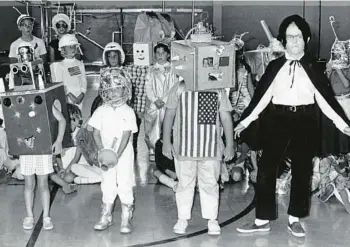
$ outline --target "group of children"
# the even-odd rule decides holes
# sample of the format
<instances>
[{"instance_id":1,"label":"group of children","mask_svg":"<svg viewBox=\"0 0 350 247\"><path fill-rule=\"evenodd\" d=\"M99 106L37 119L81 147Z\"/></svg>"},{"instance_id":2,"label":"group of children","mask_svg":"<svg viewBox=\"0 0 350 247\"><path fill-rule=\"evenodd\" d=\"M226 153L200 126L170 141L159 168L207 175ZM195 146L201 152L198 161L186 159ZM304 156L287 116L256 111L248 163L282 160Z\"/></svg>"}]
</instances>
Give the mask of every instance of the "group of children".
<instances>
[{"instance_id":1,"label":"group of children","mask_svg":"<svg viewBox=\"0 0 350 247\"><path fill-rule=\"evenodd\" d=\"M100 72L101 76L99 94L94 101L91 111L91 116L83 121L81 111L87 87L84 63L77 58L79 43L74 34L64 33L62 29L71 27L66 15L58 14L53 22L59 33L58 47L54 46L52 59L63 59L59 61L51 61L50 69L52 82L63 82L66 91L69 120L64 119L59 104L53 104L52 111L59 127L57 138L52 147L53 155L20 155L20 169L25 181L24 193L27 215L23 222L23 229L34 229L33 200L36 174L43 205L43 228L50 231L53 227L49 212L50 194L48 184L49 177L67 193L75 192L76 184L101 182L102 200L101 216L93 229L104 230L113 223L113 207L116 197L119 196L122 206L120 233L132 233L132 220L134 205L133 188L135 184L134 164L138 131L142 118L145 126L145 140L151 156L155 153L156 168L153 173L160 181L175 191L178 214L178 219L173 230L177 234L185 234L190 219L195 187L199 189L203 219L208 219L208 234L217 235L222 232L217 220L219 204L219 176L223 182L228 180L241 181L249 169L251 181L256 182L258 151L252 150L245 144L233 140L233 129L240 116L249 103L254 91L254 82L252 73L242 54L237 55L237 83L228 96L227 90L209 90L205 92L192 92L186 90L185 82L172 72L169 61L170 55L169 44L159 42L154 48L155 65L141 69L146 72L145 83L137 83L134 79L139 70L136 66L124 66L125 55L120 45L113 42L106 45L102 58L105 67ZM200 114L195 111L186 112L192 107L183 103L192 98L211 98L210 106L218 106L213 111L215 115L213 126L215 138L207 139L212 145L214 151L202 150L200 144L189 149L197 149L201 155L196 155L183 148L181 136L190 136L187 129L178 128L185 114ZM338 196L346 208L350 213L348 165L343 165L343 160L348 160L348 156L333 157L329 156L317 163L315 170L320 172L319 194L324 202L334 193ZM16 62L16 48L25 41L33 48L35 57L45 59L46 50L43 41L32 35L34 19L28 15L21 15L18 19L17 23L23 37L12 43L9 56L12 62ZM61 145L66 124L70 124L75 147L63 150ZM285 186L289 178L287 169L280 181ZM337 175L332 175L332 169L337 170ZM101 170L101 164L107 164L105 168ZM54 163L58 164L55 172ZM338 188L339 193L334 192ZM224 135L222 139L222 128Z\"/></svg>"},{"instance_id":2,"label":"group of children","mask_svg":"<svg viewBox=\"0 0 350 247\"><path fill-rule=\"evenodd\" d=\"M122 205L120 233L128 233L132 231L131 219L134 207L133 187L135 186L134 161L134 152L133 137L139 130L141 116L145 125L145 140L151 155L155 153L157 166L153 173L159 180L176 191L176 198L178 209L178 219L173 232L180 234L186 233L187 222L191 217L191 211L196 178L198 173L198 189L201 196L203 218L208 219L208 234L218 235L221 231L217 221L219 198L218 180L220 173L220 163L223 156L226 162L234 157L233 128L231 113L232 108L225 90L213 90L206 92L215 102L219 106L215 122L218 123L220 117L226 138L226 148L222 143L219 124L215 128L217 138L211 139L216 151L208 155L194 158L180 152L178 122L180 117L178 112L181 107L181 99L199 92L187 92L183 81L171 71L169 60L170 56L170 44L159 42L154 48L155 64L146 69L145 84L137 84L132 80L138 68L130 66L123 67L125 55L119 44L113 42L106 45L102 59L105 66L100 72L101 77L98 97L94 101L90 117L83 122L81 112L87 86L84 63L77 59L79 44L74 34L68 32L69 25L67 16L59 14L53 20L58 37L58 46L50 44L50 70L52 83L63 82L66 91L69 120L64 119L59 104L53 104L52 109L58 125L58 136L52 147L53 155L20 155L20 169L25 181L25 200L27 215L23 221L23 228L29 230L34 228L33 199L36 175L43 205L43 228L48 231L54 227L49 212L50 194L48 184L49 177L67 193L75 192L77 183L94 183L101 182L102 200L102 208L100 220L95 224L94 229L103 230L112 224L112 212L115 199L118 194ZM46 62L46 50L42 40L32 35L34 19L28 15L21 15L17 23L23 35L11 45L10 62L17 62L16 49L25 42L33 49L35 58ZM72 137L75 142L75 147L62 150L62 141L66 124L70 124ZM109 150L115 154L106 169L101 169L101 164L111 159ZM136 108L138 104L137 100L145 102L142 115ZM82 157L85 161L79 162ZM142 99L137 99L141 95Z\"/></svg>"}]
</instances>

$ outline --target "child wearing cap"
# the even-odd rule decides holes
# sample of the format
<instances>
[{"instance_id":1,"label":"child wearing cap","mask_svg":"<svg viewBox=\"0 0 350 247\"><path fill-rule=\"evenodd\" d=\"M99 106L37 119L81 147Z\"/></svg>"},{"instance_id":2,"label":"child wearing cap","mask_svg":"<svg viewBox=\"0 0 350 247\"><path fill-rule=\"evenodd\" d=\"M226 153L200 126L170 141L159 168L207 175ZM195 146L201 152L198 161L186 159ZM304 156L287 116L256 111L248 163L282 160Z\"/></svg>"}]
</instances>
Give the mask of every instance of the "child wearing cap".
<instances>
[{"instance_id":1,"label":"child wearing cap","mask_svg":"<svg viewBox=\"0 0 350 247\"><path fill-rule=\"evenodd\" d=\"M34 49L34 60L37 59L41 58L45 64L46 62L46 57L47 51L45 47L45 44L43 40L37 37L32 34L34 23L34 18L28 15L23 15L18 16L17 23L18 29L21 31L22 35L18 39L11 43L9 54L10 62L13 63L17 63L18 61L18 53L17 55L18 47L22 44L20 43L27 42L31 44L31 45Z\"/></svg>"},{"instance_id":2,"label":"child wearing cap","mask_svg":"<svg viewBox=\"0 0 350 247\"><path fill-rule=\"evenodd\" d=\"M82 103L87 89L87 83L86 79L85 68L83 62L75 58L75 55L77 51L79 44L74 34L65 34L59 41L59 49L61 54L65 59L60 62L51 63L50 68L51 72L52 82L63 82L65 87L67 98L67 102L78 106L81 111L82 107Z\"/></svg>"},{"instance_id":3,"label":"child wearing cap","mask_svg":"<svg viewBox=\"0 0 350 247\"><path fill-rule=\"evenodd\" d=\"M117 154L117 160L114 166L105 171L101 169L101 173L102 208L101 217L98 223L94 227L95 230L104 230L112 224L112 211L115 200L118 194L122 205L120 233L130 233L132 230L131 222L134 201L133 188L135 184L133 147L131 135L137 131L136 118L133 109L125 103L131 98L131 85L130 81L125 75L124 71L118 68L108 68L101 71L101 79L99 93L104 103L93 113L88 123L93 129L93 134L98 150L98 160L101 161L101 150L105 149L111 149Z\"/></svg>"},{"instance_id":4,"label":"child wearing cap","mask_svg":"<svg viewBox=\"0 0 350 247\"><path fill-rule=\"evenodd\" d=\"M109 42L105 47L102 56L103 64L107 67L105 67L100 70L100 74L102 74L105 69L112 68L117 68L123 71L125 75L128 79L129 80L130 76L128 72L124 69L123 64L125 60L125 54L122 48L118 43L114 42ZM101 95L97 95L92 105L97 105L101 104L102 100Z\"/></svg>"}]
</instances>

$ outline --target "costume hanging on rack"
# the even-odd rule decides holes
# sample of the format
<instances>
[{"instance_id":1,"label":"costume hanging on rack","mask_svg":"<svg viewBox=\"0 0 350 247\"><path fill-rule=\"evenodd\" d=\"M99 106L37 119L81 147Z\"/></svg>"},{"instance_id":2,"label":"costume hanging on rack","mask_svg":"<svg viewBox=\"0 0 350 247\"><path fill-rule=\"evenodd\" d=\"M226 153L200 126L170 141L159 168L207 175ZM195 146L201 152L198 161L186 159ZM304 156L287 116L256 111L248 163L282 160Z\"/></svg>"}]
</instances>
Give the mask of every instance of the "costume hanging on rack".
<instances>
[{"instance_id":1,"label":"costume hanging on rack","mask_svg":"<svg viewBox=\"0 0 350 247\"><path fill-rule=\"evenodd\" d=\"M134 33L134 43L138 42L143 43L151 43L149 42L157 43L165 38L169 38L175 33L175 29L173 20L171 19L170 15L163 13L161 14L153 12L143 12L138 15L135 26Z\"/></svg>"},{"instance_id":2,"label":"costume hanging on rack","mask_svg":"<svg viewBox=\"0 0 350 247\"><path fill-rule=\"evenodd\" d=\"M331 49L331 57L327 65L327 70L326 74L329 80L335 96L335 98L339 103L343 109L347 117L350 118L350 70L348 58L349 45L349 41L339 41L333 26L335 21L333 16L330 17L330 23L335 36L335 40ZM322 134L322 142L321 153L337 155L342 153L345 154L350 152L350 138L346 135L338 131L330 120L323 115L320 122Z\"/></svg>"},{"instance_id":3,"label":"costume hanging on rack","mask_svg":"<svg viewBox=\"0 0 350 247\"><path fill-rule=\"evenodd\" d=\"M329 18L332 29L335 36L335 40L332 46L331 51L331 55L330 60L332 68L336 69L340 69L349 68L350 66L349 56L350 48L350 38L349 40L341 41L339 40L335 31L333 24L335 22L335 18L333 16L329 16L331 17Z\"/></svg>"},{"instance_id":4,"label":"costume hanging on rack","mask_svg":"<svg viewBox=\"0 0 350 247\"><path fill-rule=\"evenodd\" d=\"M242 52L244 44L242 37L249 32L242 33L244 34L234 36L230 43L234 45L237 56L241 58L237 59L236 73L237 83L234 83L235 87L231 88L230 97L231 104L233 107L234 111L241 115L246 107L248 106L251 100L251 97L248 90L248 77L250 73L250 69L248 64L246 62ZM239 56L237 53L242 53Z\"/></svg>"}]
</instances>

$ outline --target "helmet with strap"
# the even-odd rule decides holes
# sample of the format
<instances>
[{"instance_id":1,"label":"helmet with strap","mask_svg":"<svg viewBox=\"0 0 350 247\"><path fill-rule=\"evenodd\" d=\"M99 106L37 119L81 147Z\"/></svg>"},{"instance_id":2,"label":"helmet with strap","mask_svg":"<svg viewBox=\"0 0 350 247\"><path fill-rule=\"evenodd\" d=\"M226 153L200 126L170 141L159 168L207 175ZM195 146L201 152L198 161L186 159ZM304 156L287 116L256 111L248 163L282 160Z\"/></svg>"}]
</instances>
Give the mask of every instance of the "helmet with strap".
<instances>
[{"instance_id":1,"label":"helmet with strap","mask_svg":"<svg viewBox=\"0 0 350 247\"><path fill-rule=\"evenodd\" d=\"M125 60L125 54L122 48L118 43L114 42L111 42L107 44L104 49L102 58L103 60L104 65L107 65L107 57L106 57L108 52L111 51L119 51L120 53L120 63L123 64Z\"/></svg>"}]
</instances>

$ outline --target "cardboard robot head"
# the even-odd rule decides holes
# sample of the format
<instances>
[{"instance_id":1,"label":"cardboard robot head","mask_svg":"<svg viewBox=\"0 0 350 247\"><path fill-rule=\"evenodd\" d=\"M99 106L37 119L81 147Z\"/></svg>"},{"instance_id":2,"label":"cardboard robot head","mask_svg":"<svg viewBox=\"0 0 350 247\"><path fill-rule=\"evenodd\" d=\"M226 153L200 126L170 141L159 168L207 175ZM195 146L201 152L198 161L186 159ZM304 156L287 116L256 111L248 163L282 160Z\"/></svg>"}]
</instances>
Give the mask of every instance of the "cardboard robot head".
<instances>
[{"instance_id":1,"label":"cardboard robot head","mask_svg":"<svg viewBox=\"0 0 350 247\"><path fill-rule=\"evenodd\" d=\"M233 87L235 79L235 51L233 45L226 42L213 40L209 43L198 43L185 40L173 41L171 47L171 64L173 72L184 78L185 83L188 90L198 91L212 89Z\"/></svg>"},{"instance_id":2,"label":"cardboard robot head","mask_svg":"<svg viewBox=\"0 0 350 247\"><path fill-rule=\"evenodd\" d=\"M108 52L113 51L119 51L120 55L120 64L122 65L124 63L125 59L125 54L122 48L118 43L114 42L110 42L105 46L102 57L104 66L105 65L108 65L107 61L109 60L107 58Z\"/></svg>"},{"instance_id":3,"label":"cardboard robot head","mask_svg":"<svg viewBox=\"0 0 350 247\"><path fill-rule=\"evenodd\" d=\"M134 43L133 46L133 52L134 64L137 65L141 65L148 66L152 64L153 58L153 53L152 44L150 43Z\"/></svg>"},{"instance_id":4,"label":"cardboard robot head","mask_svg":"<svg viewBox=\"0 0 350 247\"><path fill-rule=\"evenodd\" d=\"M127 75L120 69L116 68L107 68L101 72L101 79L100 84L99 93L104 102L105 103L114 107L116 107L124 104L127 100L131 99L131 95L132 89L131 82ZM121 87L123 90L121 93Z\"/></svg>"}]
</instances>

